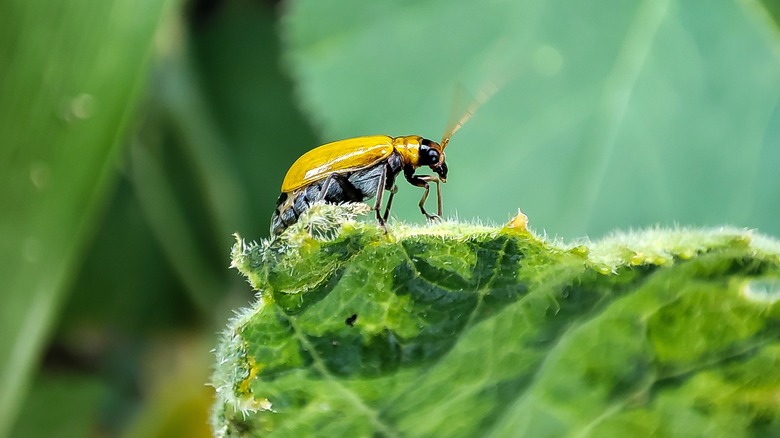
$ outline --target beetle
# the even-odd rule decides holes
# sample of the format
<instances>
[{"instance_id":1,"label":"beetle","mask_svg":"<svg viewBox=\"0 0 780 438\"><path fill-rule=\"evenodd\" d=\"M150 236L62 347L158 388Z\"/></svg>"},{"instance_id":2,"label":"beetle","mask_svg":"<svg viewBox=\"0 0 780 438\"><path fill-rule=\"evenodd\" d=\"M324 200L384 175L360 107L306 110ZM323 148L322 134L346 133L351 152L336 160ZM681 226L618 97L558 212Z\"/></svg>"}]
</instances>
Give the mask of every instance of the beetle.
<instances>
[{"instance_id":1,"label":"beetle","mask_svg":"<svg viewBox=\"0 0 780 438\"><path fill-rule=\"evenodd\" d=\"M291 167L286 174L271 222L271 235L278 235L295 222L314 202L321 201L332 203L365 201L375 197L374 208L377 220L387 233L386 223L394 196L397 191L396 178L401 171L410 184L425 189L419 205L422 214L430 220L439 219L442 214L442 204L440 183L446 183L448 171L444 151L449 139L449 135L440 143L415 135L395 137L376 135L342 140L319 146L300 157ZM437 211L435 215L427 212L424 205L429 195L431 181L437 185ZM436 175L416 175L414 170L427 165ZM383 214L380 213L384 190L389 190L390 194Z\"/></svg>"},{"instance_id":2,"label":"beetle","mask_svg":"<svg viewBox=\"0 0 780 438\"><path fill-rule=\"evenodd\" d=\"M286 174L271 222L271 235L277 236L294 223L314 202L323 201L331 203L352 202L362 202L376 197L373 209L379 224L387 234L386 224L394 196L397 191L396 178L401 171L410 184L425 189L418 205L421 212L428 220L440 219L442 212L441 183L446 183L448 171L444 151L451 138L473 115L478 107L500 88L489 83L478 98L472 100L460 118L452 117L440 143L415 135L393 137L382 135L358 137L337 141L320 146L306 153L296 160ZM431 214L426 211L425 204L430 192L430 183L436 183L437 199L437 214ZM423 166L429 167L435 175L417 175L414 171ZM385 190L391 191L384 212L380 214L383 195Z\"/></svg>"}]
</instances>

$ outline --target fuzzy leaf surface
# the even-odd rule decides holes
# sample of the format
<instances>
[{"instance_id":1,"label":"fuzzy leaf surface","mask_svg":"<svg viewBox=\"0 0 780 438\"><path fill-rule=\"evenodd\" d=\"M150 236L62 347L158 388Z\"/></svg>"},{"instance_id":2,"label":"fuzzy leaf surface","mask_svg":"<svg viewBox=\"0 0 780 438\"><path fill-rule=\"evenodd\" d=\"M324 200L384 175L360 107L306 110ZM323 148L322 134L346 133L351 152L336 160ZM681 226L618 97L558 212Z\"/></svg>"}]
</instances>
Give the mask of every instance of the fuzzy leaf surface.
<instances>
[{"instance_id":1,"label":"fuzzy leaf surface","mask_svg":"<svg viewBox=\"0 0 780 438\"><path fill-rule=\"evenodd\" d=\"M342 207L323 206L323 211L303 219L275 243L247 244L239 240L233 251L233 264L258 291L258 301L232 321L220 346L214 381L219 396L214 412L215 432L220 436L605 436L707 436L713 431L733 436L769 436L780 433L780 413L774 396L780 388L780 304L780 245L773 240L741 230L654 230L614 236L587 246L566 246L550 243L520 228L495 228L449 223L422 228L392 227L389 239L374 226L337 218Z\"/></svg>"}]
</instances>

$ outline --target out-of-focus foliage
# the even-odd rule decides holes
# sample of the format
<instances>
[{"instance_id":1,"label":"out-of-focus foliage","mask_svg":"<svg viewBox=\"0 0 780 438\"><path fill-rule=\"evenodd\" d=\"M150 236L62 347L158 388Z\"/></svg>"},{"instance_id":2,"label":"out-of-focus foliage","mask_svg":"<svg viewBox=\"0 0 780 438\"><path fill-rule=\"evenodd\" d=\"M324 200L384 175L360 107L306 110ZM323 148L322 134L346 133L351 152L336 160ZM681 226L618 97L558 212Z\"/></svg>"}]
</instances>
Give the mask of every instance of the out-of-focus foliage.
<instances>
[{"instance_id":1,"label":"out-of-focus foliage","mask_svg":"<svg viewBox=\"0 0 780 438\"><path fill-rule=\"evenodd\" d=\"M41 349L58 317L64 298L94 231L98 211L115 176L114 156L146 74L153 36L168 3L155 0L129 1L78 0L70 2L29 2L22 0L8 0L0 5L0 197L0 341L0 436L9 431L27 389Z\"/></svg>"},{"instance_id":2,"label":"out-of-focus foliage","mask_svg":"<svg viewBox=\"0 0 780 438\"><path fill-rule=\"evenodd\" d=\"M0 368L3 372L1 437L6 434L21 411L12 436L55 436L114 435L125 429L133 436L194 436L209 433L205 418L212 394L206 387L214 334L220 330L230 311L252 297L244 282L226 269L232 232L264 236L284 168L271 163L288 160L317 141L295 107L290 84L280 66L274 4L249 1L170 3L166 13L165 2L82 1L52 8L26 2L5 2L0 8L2 25L0 124L3 134L0 151L3 155L2 228L2 310L3 335ZM39 422L44 411L58 411L63 415ZM268 162L267 172L257 172L256 163ZM38 267L19 269L34 258ZM106 188L113 194L105 203ZM70 392L72 403L62 401Z\"/></svg>"},{"instance_id":3,"label":"out-of-focus foliage","mask_svg":"<svg viewBox=\"0 0 780 438\"><path fill-rule=\"evenodd\" d=\"M16 424L13 435L169 435L176 429L190 437L198 433L175 424L204 419L209 392L179 391L165 381L202 389L211 362L207 352L231 311L252 299L248 286L226 267L233 231L250 238L266 236L271 212L284 172L297 156L324 140L374 133L440 136L451 112L461 110L455 90L461 85L475 95L488 80L506 83L455 137L448 153L452 177L444 188L446 213L501 222L518 206L529 212L535 225L564 236L597 235L610 228L676 221L690 225L732 223L778 235L778 182L771 172L778 162L778 32L774 20L777 2L649 2L604 0L584 5L515 0L481 2L425 1L195 0L172 2L79 0L64 2L0 1L0 378L0 436ZM422 221L415 207L420 191L401 182L395 210L400 218ZM36 421L40 412L60 409L62 420Z\"/></svg>"},{"instance_id":4,"label":"out-of-focus foliage","mask_svg":"<svg viewBox=\"0 0 780 438\"><path fill-rule=\"evenodd\" d=\"M767 12L772 18L776 24L780 24L780 1L776 0L761 0L761 5L763 5Z\"/></svg>"},{"instance_id":5,"label":"out-of-focus foliage","mask_svg":"<svg viewBox=\"0 0 780 438\"><path fill-rule=\"evenodd\" d=\"M447 155L451 174L445 190L446 213L501 221L517 205L551 233L570 237L602 234L611 228L677 223L697 225L735 224L780 235L780 178L776 178L780 157L780 48L777 31L759 2L691 2L603 0L585 3L536 0L479 2L435 0L420 2L376 1L372 2L300 0L291 3L283 28L287 51L307 110L330 139L362 133L417 133L440 138L458 82L476 94L493 81L503 87L453 139ZM414 214L415 202L399 200L397 210Z\"/></svg>"}]
</instances>

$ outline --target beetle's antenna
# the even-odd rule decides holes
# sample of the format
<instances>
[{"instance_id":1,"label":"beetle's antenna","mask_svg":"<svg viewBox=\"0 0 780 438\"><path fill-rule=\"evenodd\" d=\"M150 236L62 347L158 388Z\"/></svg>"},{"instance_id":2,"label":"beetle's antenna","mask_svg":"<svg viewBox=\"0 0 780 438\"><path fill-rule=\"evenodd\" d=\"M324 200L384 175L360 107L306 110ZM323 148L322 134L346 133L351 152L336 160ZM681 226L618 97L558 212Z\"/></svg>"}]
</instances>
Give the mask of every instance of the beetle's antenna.
<instances>
[{"instance_id":1,"label":"beetle's antenna","mask_svg":"<svg viewBox=\"0 0 780 438\"><path fill-rule=\"evenodd\" d=\"M480 91L476 97L472 97L460 83L456 89L456 95L461 101L465 99L469 101L465 106L466 110L462 113L453 112L450 117L445 133L440 143L442 150L444 150L452 137L465 123L469 121L479 108L491 98L501 87L493 82L488 82ZM464 106L457 105L461 108Z\"/></svg>"}]
</instances>

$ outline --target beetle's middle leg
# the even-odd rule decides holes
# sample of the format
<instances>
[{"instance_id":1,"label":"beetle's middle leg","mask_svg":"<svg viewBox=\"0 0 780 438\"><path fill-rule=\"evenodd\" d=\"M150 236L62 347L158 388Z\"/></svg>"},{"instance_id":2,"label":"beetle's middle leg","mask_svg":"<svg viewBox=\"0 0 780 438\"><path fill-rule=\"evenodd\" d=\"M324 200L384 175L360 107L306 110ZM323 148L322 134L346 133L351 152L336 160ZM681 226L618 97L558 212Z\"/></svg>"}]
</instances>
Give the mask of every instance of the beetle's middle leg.
<instances>
[{"instance_id":1,"label":"beetle's middle leg","mask_svg":"<svg viewBox=\"0 0 780 438\"><path fill-rule=\"evenodd\" d=\"M382 172L379 179L376 196L376 199L373 210L374 208L376 214L376 218L380 225L384 229L384 233L387 234L388 230L386 224L386 218L389 211L389 205L392 201L392 198L395 192L391 190L391 196L388 202L388 206L386 209L384 217L380 214L380 212L382 201L383 193L386 188L385 185L386 185L388 166L383 166Z\"/></svg>"}]
</instances>

